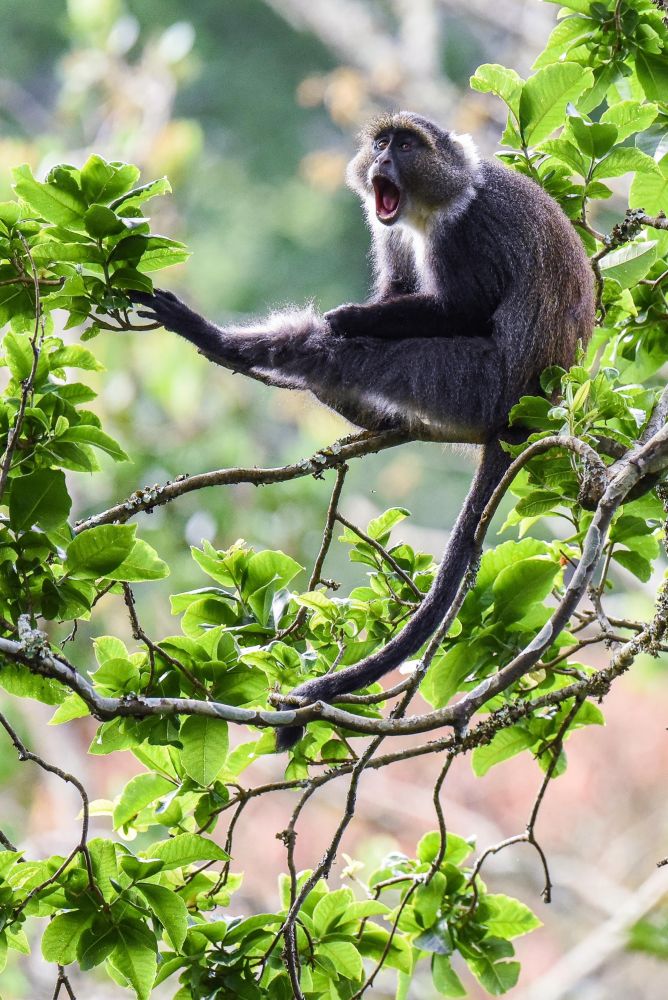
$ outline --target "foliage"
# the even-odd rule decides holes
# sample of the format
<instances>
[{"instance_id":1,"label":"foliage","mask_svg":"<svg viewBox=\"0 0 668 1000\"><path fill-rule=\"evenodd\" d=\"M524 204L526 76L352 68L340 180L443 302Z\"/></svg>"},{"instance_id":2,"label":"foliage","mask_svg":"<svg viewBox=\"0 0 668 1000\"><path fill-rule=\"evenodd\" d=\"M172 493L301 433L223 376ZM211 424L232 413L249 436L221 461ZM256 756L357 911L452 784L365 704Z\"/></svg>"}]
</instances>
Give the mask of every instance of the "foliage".
<instances>
[{"instance_id":1,"label":"foliage","mask_svg":"<svg viewBox=\"0 0 668 1000\"><path fill-rule=\"evenodd\" d=\"M272 695L320 673L357 662L395 635L432 584L433 557L390 538L407 511L393 507L361 530L347 525L340 540L367 575L349 594L329 596L327 582L281 551L254 551L241 540L223 552L206 543L192 550L195 589L171 597L181 628L155 641L137 618L132 587L165 578L169 566L128 522L137 511L167 502L162 489L127 500L120 516L71 525L71 493L79 475L99 471L98 452L120 463L128 457L87 406L96 397L86 378L101 367L91 349L57 334L56 310L66 313L65 330L82 328L82 340L151 328L131 314L131 291L152 289L151 273L187 258L185 246L151 231L145 201L170 190L165 178L141 184L136 167L92 156L80 170L64 163L40 182L25 165L14 171L16 199L0 203L0 316L7 381L1 402L0 529L0 684L9 694L53 705L55 725L92 715L100 722L90 753L130 752L145 770L130 780L114 802L89 803L83 785L26 749L8 720L0 721L21 756L76 784L84 805L81 837L69 855L28 861L6 840L0 858L0 957L30 948L23 924L45 917L41 953L60 968L76 962L83 971L102 966L113 980L146 999L156 983L178 976L178 1000L299 996L351 1000L370 990L380 969L396 970L398 998L407 998L415 970L427 965L440 996L466 996L460 973L471 973L490 996L512 990L520 973L511 941L540 924L523 902L487 891L469 841L447 831L436 796L438 829L423 836L412 858L394 853L362 881L357 862L348 865L349 886L332 890L325 880L353 811L356 784L383 737L381 709L389 698L377 684L361 699L313 715L305 737L289 756L284 781L265 789L241 783L256 758L274 750ZM533 825L547 785L567 767L563 743L578 727L603 722L595 702L641 650L660 652L667 618L663 591L652 624L610 620L603 609L614 563L647 582L657 568L666 509L654 487L667 462L643 472L641 447L662 430L659 373L668 360L667 318L668 234L663 216L668 182L667 28L655 4L572 0L526 82L504 66L482 65L471 81L475 90L496 94L509 108L501 158L545 187L563 206L591 254L598 287L599 322L589 354L568 372L553 367L543 374L545 396L523 398L511 418L530 430L511 489L517 501L504 526L520 536L488 550L446 634L429 647L415 673L437 729L456 695L476 699L485 719L466 737L443 736L429 747L446 752L442 780L453 758L470 750L478 776L517 753L531 753L545 774L524 840L536 845ZM284 788L302 792L286 832L288 866L274 912L240 916L234 902L243 877L232 870L234 826L250 798ZM294 871L294 827L312 790L347 774L350 779L349 804L323 861L307 873ZM137 648L130 649L118 636L100 635L92 643L97 669L67 662L68 644L79 621L92 621L108 595L123 595ZM607 181L629 174L631 211L608 236L594 229L595 202L613 195ZM557 626L553 604L578 603L570 572L595 552L587 580L595 612L579 611ZM624 644L605 676L577 660L583 626L592 640ZM636 491L592 496L592 454L607 476L636 462ZM342 467L340 444L294 474L322 476L322 468ZM564 525L561 540L541 541L526 534L548 518ZM108 817L116 837L88 839L90 811ZM656 935L650 924L636 927L633 946L647 948ZM425 751L417 745L373 762L378 767ZM225 813L232 817L223 848L212 836ZM351 742L363 730L376 738L358 755ZM518 674L502 674L533 650L536 655ZM233 724L249 728L248 742L230 739ZM325 554L334 528L335 502L322 543ZM403 685L398 723L415 688ZM601 511L608 514L609 534L595 531ZM510 679L490 696L487 685L507 675Z\"/></svg>"}]
</instances>

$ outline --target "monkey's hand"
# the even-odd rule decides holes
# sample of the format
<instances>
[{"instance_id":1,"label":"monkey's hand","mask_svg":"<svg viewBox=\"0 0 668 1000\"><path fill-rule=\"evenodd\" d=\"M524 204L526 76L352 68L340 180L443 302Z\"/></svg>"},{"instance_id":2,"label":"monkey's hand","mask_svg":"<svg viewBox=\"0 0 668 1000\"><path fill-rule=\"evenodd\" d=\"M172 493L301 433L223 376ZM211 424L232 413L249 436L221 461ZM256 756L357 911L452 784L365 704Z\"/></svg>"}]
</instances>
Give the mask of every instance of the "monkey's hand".
<instances>
[{"instance_id":1,"label":"monkey's hand","mask_svg":"<svg viewBox=\"0 0 668 1000\"><path fill-rule=\"evenodd\" d=\"M186 336L201 326L203 322L202 317L184 303L172 292L156 288L153 294L137 291L132 291L130 296L133 302L146 308L138 310L137 315L160 324L166 329Z\"/></svg>"},{"instance_id":2,"label":"monkey's hand","mask_svg":"<svg viewBox=\"0 0 668 1000\"><path fill-rule=\"evenodd\" d=\"M324 314L325 319L329 325L331 332L338 336L348 337L371 336L375 326L373 313L365 305L346 304Z\"/></svg>"}]
</instances>

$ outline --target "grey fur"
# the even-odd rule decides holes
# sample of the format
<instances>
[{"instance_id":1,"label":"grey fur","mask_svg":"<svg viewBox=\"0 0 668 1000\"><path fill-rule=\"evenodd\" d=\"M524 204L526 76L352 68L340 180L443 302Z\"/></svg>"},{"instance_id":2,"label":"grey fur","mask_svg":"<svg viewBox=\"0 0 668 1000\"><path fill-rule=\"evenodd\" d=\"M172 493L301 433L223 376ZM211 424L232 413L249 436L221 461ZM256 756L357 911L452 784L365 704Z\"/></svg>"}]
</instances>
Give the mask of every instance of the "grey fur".
<instances>
[{"instance_id":1,"label":"grey fur","mask_svg":"<svg viewBox=\"0 0 668 1000\"><path fill-rule=\"evenodd\" d=\"M481 512L509 461L497 442L506 435L508 410L524 394L540 392L539 375L549 364L572 365L578 340L587 342L594 323L593 277L580 241L561 209L537 184L495 161L479 161L467 143L422 117L405 112L376 121L363 133L360 150L349 166L348 180L364 201L372 232L375 284L368 304L343 306L323 317L312 310L274 314L262 324L224 331L200 317L169 292L135 296L150 311L145 314L185 337L216 363L285 388L305 389L357 426L371 429L410 428L415 419L430 422L444 439L485 445L481 466L453 531L433 588L407 626L382 650L353 667L303 684L293 692L311 700L329 700L375 681L420 648L445 614L470 561L473 535ZM395 183L402 193L396 218L389 225L374 217L372 181L378 175ZM300 738L300 729L280 730L277 743L282 750ZM418 147L402 152L396 136L412 134ZM381 135L389 138L382 152L374 144Z\"/></svg>"}]
</instances>

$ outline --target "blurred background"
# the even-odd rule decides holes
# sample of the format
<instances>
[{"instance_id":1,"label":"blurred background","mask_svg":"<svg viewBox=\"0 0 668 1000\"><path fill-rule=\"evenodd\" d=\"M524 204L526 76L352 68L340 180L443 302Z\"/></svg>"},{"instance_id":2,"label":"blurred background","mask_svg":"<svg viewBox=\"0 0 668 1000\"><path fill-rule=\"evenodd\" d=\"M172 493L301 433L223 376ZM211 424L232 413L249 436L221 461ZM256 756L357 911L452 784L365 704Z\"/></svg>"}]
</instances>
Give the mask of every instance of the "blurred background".
<instances>
[{"instance_id":1,"label":"blurred background","mask_svg":"<svg viewBox=\"0 0 668 1000\"><path fill-rule=\"evenodd\" d=\"M501 62L526 76L555 22L558 7L533 0L200 0L0 0L4 48L0 65L0 200L10 196L10 168L27 160L39 177L56 162L82 163L91 152L140 164L146 180L168 174L174 197L151 202L153 230L187 242L195 254L189 263L169 272L165 281L207 315L223 321L310 299L323 309L364 297L368 285L367 236L358 204L342 180L360 123L383 107L409 107L460 131L472 133L484 153L492 155L503 125L501 102L468 90L468 78L482 62ZM552 906L541 905L538 857L522 845L489 862L484 875L494 890L516 894L536 910L546 926L517 945L524 971L513 997L536 1000L664 997L667 968L656 958L627 949L628 929L646 913L668 958L668 910L660 911L668 870L654 867L668 852L665 662L647 661L617 685L604 705L609 727L588 729L572 738L569 771L550 788L537 829L556 883ZM109 370L97 379L97 411L134 460L92 477L73 476L77 518L102 509L140 487L188 473L235 465L278 465L304 457L348 431L347 425L300 395L267 388L215 368L179 339L163 332L100 336L91 347ZM206 584L188 549L205 538L224 549L241 536L256 547L281 548L309 568L318 547L333 478L306 480L270 487L241 486L191 494L141 520L141 532L174 567L169 581L136 588L140 618L150 635L179 631L166 595ZM414 515L399 535L423 550L439 553L470 481L476 456L417 444L352 464L341 510L359 525L392 504L408 507ZM435 825L430 793L439 761L426 759L365 777L362 808L343 849L370 864L394 849L412 853L421 834ZM463 835L477 834L480 848L523 829L542 776L537 765L523 758L509 762L479 780L461 758L449 774L445 806L449 828ZM64 787L16 760L6 740L0 750L0 826L31 855L70 850L79 802ZM94 799L114 797L137 765L129 755L84 756L95 727L83 722L47 729L48 710L38 704L28 709L1 697L32 748L78 774ZM272 834L285 826L294 798L263 799L245 812L234 868L247 872L237 911L272 909L285 850ZM340 813L345 786L332 782L303 818L296 860L304 867L318 857ZM53 975L36 956L9 965L0 985L3 1000L51 997ZM71 656L84 667L90 636L110 632L130 639L125 608L108 599ZM619 569L624 616L648 615L657 581L643 586ZM349 586L363 582L363 567L347 564L343 546L332 546L325 573ZM597 222L604 231L625 209L622 181ZM101 1000L124 994L88 975L79 995ZM265 757L254 773L258 782L280 774L280 763ZM432 986L416 982L410 1000L432 999ZM374 997L393 995L380 979Z\"/></svg>"}]
</instances>

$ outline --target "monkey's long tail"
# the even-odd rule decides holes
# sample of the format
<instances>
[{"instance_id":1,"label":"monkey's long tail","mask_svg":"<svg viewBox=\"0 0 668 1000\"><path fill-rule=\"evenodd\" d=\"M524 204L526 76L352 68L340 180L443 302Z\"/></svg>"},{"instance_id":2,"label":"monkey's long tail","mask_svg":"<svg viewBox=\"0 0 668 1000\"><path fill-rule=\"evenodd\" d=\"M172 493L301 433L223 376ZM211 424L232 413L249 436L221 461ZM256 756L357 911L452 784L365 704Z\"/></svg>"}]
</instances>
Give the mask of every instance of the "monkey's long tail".
<instances>
[{"instance_id":1,"label":"monkey's long tail","mask_svg":"<svg viewBox=\"0 0 668 1000\"><path fill-rule=\"evenodd\" d=\"M482 513L492 494L511 462L511 458L496 441L485 445L480 464L458 518L453 528L438 571L432 586L408 624L383 648L360 662L338 672L308 681L296 688L292 694L314 701L334 702L339 695L350 693L374 682L399 665L420 648L435 631L444 618L457 594L459 586L469 566L474 550L474 535ZM276 746L279 751L287 750L302 737L304 728L288 726L277 730ZM280 709L288 709L293 706L282 704Z\"/></svg>"}]
</instances>

